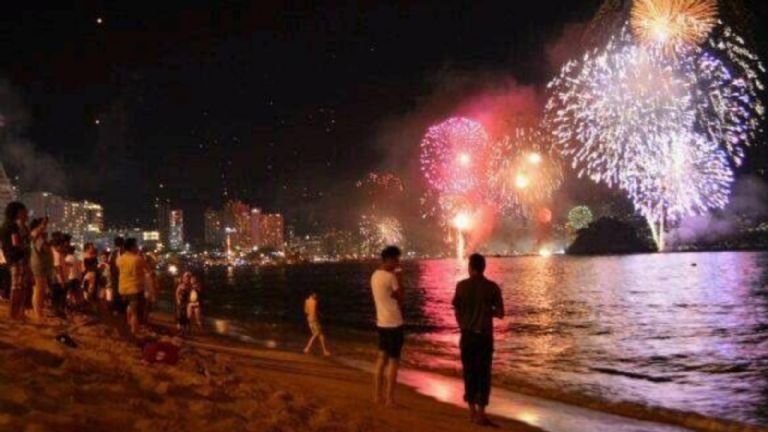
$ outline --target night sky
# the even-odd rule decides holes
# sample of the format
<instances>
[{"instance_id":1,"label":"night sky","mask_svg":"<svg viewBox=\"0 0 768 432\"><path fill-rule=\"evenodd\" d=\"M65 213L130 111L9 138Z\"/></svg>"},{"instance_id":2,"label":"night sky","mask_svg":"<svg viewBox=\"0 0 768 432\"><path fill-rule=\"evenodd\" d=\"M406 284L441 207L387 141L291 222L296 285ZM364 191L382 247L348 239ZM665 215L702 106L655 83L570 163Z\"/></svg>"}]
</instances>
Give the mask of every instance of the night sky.
<instances>
[{"instance_id":1,"label":"night sky","mask_svg":"<svg viewBox=\"0 0 768 432\"><path fill-rule=\"evenodd\" d=\"M571 24L589 20L602 1L432 1L392 3L364 2L342 6L304 5L300 2L200 2L159 1L54 3L50 8L29 1L5 5L0 21L0 96L8 130L14 136L16 165L9 167L28 189L46 189L103 203L108 225L152 225L154 198L161 194L186 211L190 235L202 236L202 210L222 205L225 194L271 211L281 211L303 232L342 217L356 180L373 170L411 168L418 142L409 142L423 122L451 113L471 94L499 86L541 86L555 73L551 51Z\"/></svg>"}]
</instances>

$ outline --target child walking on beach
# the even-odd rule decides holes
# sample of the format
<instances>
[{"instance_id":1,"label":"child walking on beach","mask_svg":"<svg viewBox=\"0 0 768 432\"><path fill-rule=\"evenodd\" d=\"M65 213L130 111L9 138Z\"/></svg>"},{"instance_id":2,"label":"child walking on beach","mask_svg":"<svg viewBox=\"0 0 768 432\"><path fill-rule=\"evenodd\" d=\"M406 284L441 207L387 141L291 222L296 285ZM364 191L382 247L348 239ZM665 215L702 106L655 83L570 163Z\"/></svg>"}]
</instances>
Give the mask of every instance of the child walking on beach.
<instances>
[{"instance_id":1,"label":"child walking on beach","mask_svg":"<svg viewBox=\"0 0 768 432\"><path fill-rule=\"evenodd\" d=\"M327 348L324 334L319 319L318 298L317 294L313 292L305 301L304 307L304 311L306 315L309 328L311 332L311 336L304 350L304 354L309 354L314 343L319 338L323 353L326 357L332 355Z\"/></svg>"}]
</instances>

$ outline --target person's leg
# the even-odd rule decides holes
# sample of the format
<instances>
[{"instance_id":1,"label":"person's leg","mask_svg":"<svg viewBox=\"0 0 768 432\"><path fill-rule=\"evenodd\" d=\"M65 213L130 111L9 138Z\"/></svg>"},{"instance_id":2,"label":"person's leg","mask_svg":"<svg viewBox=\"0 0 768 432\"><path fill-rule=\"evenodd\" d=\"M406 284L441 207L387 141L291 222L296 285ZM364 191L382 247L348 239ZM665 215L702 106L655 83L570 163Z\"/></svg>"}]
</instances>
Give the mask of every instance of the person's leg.
<instances>
[{"instance_id":1,"label":"person's leg","mask_svg":"<svg viewBox=\"0 0 768 432\"><path fill-rule=\"evenodd\" d=\"M374 371L374 403L383 403L383 397L382 392L384 373L388 363L388 358L387 354L383 351L379 351Z\"/></svg>"},{"instance_id":2,"label":"person's leg","mask_svg":"<svg viewBox=\"0 0 768 432\"><path fill-rule=\"evenodd\" d=\"M47 294L48 288L48 283L47 278L43 277L36 276L34 285L33 290L33 309L35 318L39 320L43 318L44 302Z\"/></svg>"},{"instance_id":3,"label":"person's leg","mask_svg":"<svg viewBox=\"0 0 768 432\"><path fill-rule=\"evenodd\" d=\"M133 298L127 301L128 304L126 314L127 320L130 330L133 335L137 335L139 325L138 308L138 303L137 299Z\"/></svg>"},{"instance_id":4,"label":"person's leg","mask_svg":"<svg viewBox=\"0 0 768 432\"><path fill-rule=\"evenodd\" d=\"M317 337L317 335L316 334L312 334L307 344L304 349L304 353L308 355Z\"/></svg>"},{"instance_id":5,"label":"person's leg","mask_svg":"<svg viewBox=\"0 0 768 432\"><path fill-rule=\"evenodd\" d=\"M320 332L322 333L319 333L319 338L322 349L325 356L330 356L331 352L327 349L324 333Z\"/></svg>"},{"instance_id":6,"label":"person's leg","mask_svg":"<svg viewBox=\"0 0 768 432\"><path fill-rule=\"evenodd\" d=\"M390 358L387 366L386 386L385 405L390 406L395 406L395 401L394 394L396 386L399 367L399 359Z\"/></svg>"},{"instance_id":7,"label":"person's leg","mask_svg":"<svg viewBox=\"0 0 768 432\"><path fill-rule=\"evenodd\" d=\"M484 335L480 341L478 348L477 364L478 376L478 397L477 401L478 407L478 417L479 423L489 426L493 426L493 423L487 418L485 409L488 404L491 390L491 375L493 351L493 339L491 335Z\"/></svg>"},{"instance_id":8,"label":"person's leg","mask_svg":"<svg viewBox=\"0 0 768 432\"><path fill-rule=\"evenodd\" d=\"M10 267L11 273L10 314L11 319L23 319L23 314L25 297L23 268L21 264L15 264Z\"/></svg>"},{"instance_id":9,"label":"person's leg","mask_svg":"<svg viewBox=\"0 0 768 432\"><path fill-rule=\"evenodd\" d=\"M464 333L462 333L460 341L460 347L464 387L464 399L468 406L470 413L470 421L474 422L476 419L476 413L475 396L477 392L476 389L476 380L474 372L474 367L473 348L471 345L471 335Z\"/></svg>"}]
</instances>

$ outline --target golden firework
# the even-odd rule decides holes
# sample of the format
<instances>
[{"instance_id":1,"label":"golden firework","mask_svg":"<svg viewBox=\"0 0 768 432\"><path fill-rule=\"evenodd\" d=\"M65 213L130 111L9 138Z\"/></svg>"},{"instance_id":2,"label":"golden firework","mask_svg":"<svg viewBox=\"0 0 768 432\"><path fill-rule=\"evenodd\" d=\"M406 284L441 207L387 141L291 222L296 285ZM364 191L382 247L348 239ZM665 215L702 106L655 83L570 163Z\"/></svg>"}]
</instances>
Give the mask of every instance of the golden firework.
<instances>
[{"instance_id":1,"label":"golden firework","mask_svg":"<svg viewBox=\"0 0 768 432\"><path fill-rule=\"evenodd\" d=\"M718 22L718 15L717 0L634 0L630 23L635 36L645 43L660 47L668 53L672 53L682 48L698 45L704 41Z\"/></svg>"}]
</instances>

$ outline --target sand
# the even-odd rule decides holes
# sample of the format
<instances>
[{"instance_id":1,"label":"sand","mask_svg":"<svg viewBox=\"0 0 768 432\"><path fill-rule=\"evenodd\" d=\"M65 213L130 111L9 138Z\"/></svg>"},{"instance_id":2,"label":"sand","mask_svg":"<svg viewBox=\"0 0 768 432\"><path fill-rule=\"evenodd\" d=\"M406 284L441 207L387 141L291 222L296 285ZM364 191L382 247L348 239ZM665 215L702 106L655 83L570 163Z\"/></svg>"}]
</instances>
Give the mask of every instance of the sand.
<instances>
[{"instance_id":1,"label":"sand","mask_svg":"<svg viewBox=\"0 0 768 432\"><path fill-rule=\"evenodd\" d=\"M211 335L182 339L173 337L171 329L164 323L155 324L156 335L149 335L181 346L181 361L175 366L142 362L140 347L115 326L93 318L81 317L73 322L50 319L42 323L14 323L7 319L7 304L0 307L0 430L35 431L276 431L475 431L484 429L469 424L465 410L420 395L405 387L398 388L399 407L394 409L374 406L370 403L370 375L341 365L330 359L288 352L259 349ZM536 428L496 418L503 430L532 431ZM79 346L73 349L56 341L55 336L66 329Z\"/></svg>"}]
</instances>

